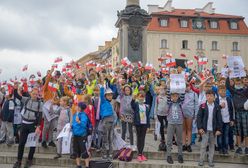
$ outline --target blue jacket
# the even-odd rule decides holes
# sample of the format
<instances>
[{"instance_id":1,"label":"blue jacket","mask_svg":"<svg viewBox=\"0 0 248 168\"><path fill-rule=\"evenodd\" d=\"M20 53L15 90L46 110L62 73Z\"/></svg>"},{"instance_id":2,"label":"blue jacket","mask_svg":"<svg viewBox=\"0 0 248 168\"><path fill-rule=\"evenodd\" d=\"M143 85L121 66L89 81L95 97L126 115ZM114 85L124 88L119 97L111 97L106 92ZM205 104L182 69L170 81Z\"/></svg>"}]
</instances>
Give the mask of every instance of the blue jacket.
<instances>
[{"instance_id":1,"label":"blue jacket","mask_svg":"<svg viewBox=\"0 0 248 168\"><path fill-rule=\"evenodd\" d=\"M1 115L2 119L2 121L13 122L14 118L14 114L15 104L13 99L9 99L11 100L6 100L3 104Z\"/></svg>"},{"instance_id":2,"label":"blue jacket","mask_svg":"<svg viewBox=\"0 0 248 168\"><path fill-rule=\"evenodd\" d=\"M104 89L102 86L100 89L100 102L101 100L100 109L100 118L102 119L108 117L113 116L114 113L113 108L111 102L110 102L107 100L106 99L104 93Z\"/></svg>"},{"instance_id":3,"label":"blue jacket","mask_svg":"<svg viewBox=\"0 0 248 168\"><path fill-rule=\"evenodd\" d=\"M140 120L140 116L139 111L140 111L139 107L139 103L134 100L132 100L131 105L134 112L134 123L136 126L143 125L145 124L141 124ZM146 112L147 123L146 125L148 129L150 126L150 110L148 105L146 105Z\"/></svg>"},{"instance_id":4,"label":"blue jacket","mask_svg":"<svg viewBox=\"0 0 248 168\"><path fill-rule=\"evenodd\" d=\"M78 112L73 115L72 126L72 132L74 136L77 136L84 137L88 135L89 131L92 127L91 123L86 113L84 112ZM79 124L76 120L77 115L79 118L80 122Z\"/></svg>"}]
</instances>

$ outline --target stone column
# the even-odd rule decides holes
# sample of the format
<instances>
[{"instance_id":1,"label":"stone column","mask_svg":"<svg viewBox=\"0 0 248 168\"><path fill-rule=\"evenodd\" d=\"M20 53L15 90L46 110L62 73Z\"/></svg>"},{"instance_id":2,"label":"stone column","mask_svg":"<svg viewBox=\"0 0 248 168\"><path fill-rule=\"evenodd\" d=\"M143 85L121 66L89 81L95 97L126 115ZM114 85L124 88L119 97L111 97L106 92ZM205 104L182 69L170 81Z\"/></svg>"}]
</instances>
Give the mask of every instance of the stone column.
<instances>
[{"instance_id":1,"label":"stone column","mask_svg":"<svg viewBox=\"0 0 248 168\"><path fill-rule=\"evenodd\" d=\"M132 5L140 6L139 0L127 0L126 6L134 6Z\"/></svg>"}]
</instances>

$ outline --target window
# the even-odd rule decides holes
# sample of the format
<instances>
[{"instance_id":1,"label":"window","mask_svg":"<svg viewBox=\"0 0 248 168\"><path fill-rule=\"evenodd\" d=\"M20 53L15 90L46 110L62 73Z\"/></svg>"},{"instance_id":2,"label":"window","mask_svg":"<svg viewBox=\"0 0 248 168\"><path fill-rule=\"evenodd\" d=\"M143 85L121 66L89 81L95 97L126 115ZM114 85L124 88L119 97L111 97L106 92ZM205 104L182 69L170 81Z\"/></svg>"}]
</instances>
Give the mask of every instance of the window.
<instances>
[{"instance_id":1,"label":"window","mask_svg":"<svg viewBox=\"0 0 248 168\"><path fill-rule=\"evenodd\" d=\"M181 20L180 22L181 28L187 28L188 26L188 21L186 20Z\"/></svg>"},{"instance_id":2,"label":"window","mask_svg":"<svg viewBox=\"0 0 248 168\"><path fill-rule=\"evenodd\" d=\"M216 41L212 41L212 50L218 50L218 42Z\"/></svg>"},{"instance_id":3,"label":"window","mask_svg":"<svg viewBox=\"0 0 248 168\"><path fill-rule=\"evenodd\" d=\"M187 40L183 40L182 43L182 49L188 49L188 41Z\"/></svg>"},{"instance_id":4,"label":"window","mask_svg":"<svg viewBox=\"0 0 248 168\"><path fill-rule=\"evenodd\" d=\"M199 40L198 42L197 40L197 48L198 50L202 50L203 48L203 41Z\"/></svg>"},{"instance_id":5,"label":"window","mask_svg":"<svg viewBox=\"0 0 248 168\"><path fill-rule=\"evenodd\" d=\"M161 42L161 48L167 48L167 40L166 39L162 39Z\"/></svg>"},{"instance_id":6,"label":"window","mask_svg":"<svg viewBox=\"0 0 248 168\"><path fill-rule=\"evenodd\" d=\"M160 26L163 27L167 27L168 25L168 20L166 19L161 19L160 22Z\"/></svg>"},{"instance_id":7,"label":"window","mask_svg":"<svg viewBox=\"0 0 248 168\"><path fill-rule=\"evenodd\" d=\"M236 21L231 21L230 24L230 28L234 30L238 29L238 25Z\"/></svg>"},{"instance_id":8,"label":"window","mask_svg":"<svg viewBox=\"0 0 248 168\"><path fill-rule=\"evenodd\" d=\"M213 29L217 29L218 27L218 22L216 21L210 21L210 28Z\"/></svg>"},{"instance_id":9,"label":"window","mask_svg":"<svg viewBox=\"0 0 248 168\"><path fill-rule=\"evenodd\" d=\"M239 46L238 42L233 42L233 51L238 51L239 50Z\"/></svg>"}]
</instances>

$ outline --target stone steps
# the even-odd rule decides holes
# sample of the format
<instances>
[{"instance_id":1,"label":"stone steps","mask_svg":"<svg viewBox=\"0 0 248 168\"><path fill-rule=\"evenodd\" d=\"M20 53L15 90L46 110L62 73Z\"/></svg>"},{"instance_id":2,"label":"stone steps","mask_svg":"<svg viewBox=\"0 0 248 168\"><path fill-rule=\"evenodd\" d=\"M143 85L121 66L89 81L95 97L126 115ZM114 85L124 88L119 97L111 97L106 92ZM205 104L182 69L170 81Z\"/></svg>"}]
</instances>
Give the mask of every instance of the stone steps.
<instances>
[{"instance_id":1,"label":"stone steps","mask_svg":"<svg viewBox=\"0 0 248 168\"><path fill-rule=\"evenodd\" d=\"M141 163L138 162L134 159L133 161L128 163L124 162L117 161L113 161L114 167L115 168L168 168L166 167L173 168L198 168L197 164L199 164L195 161L187 161L186 160L184 164L179 164L175 159L175 161L173 165L169 165L165 160L149 160L145 162ZM33 168L60 168L71 168L75 167L75 161L70 159L69 158L68 156L64 156L61 158L57 160L51 159L54 155L50 154L35 154L35 158L33 161L34 165ZM0 168L11 168L13 164L16 160L16 154L11 152L1 152L0 155ZM248 166L244 164L231 164L221 163L217 163L216 162L215 167L220 168L224 168L222 167L229 168L245 168ZM25 153L24 158L28 157ZM96 160L100 158L92 158ZM207 163L205 163L205 167L207 167ZM22 162L25 162L25 158L24 161Z\"/></svg>"},{"instance_id":2,"label":"stone steps","mask_svg":"<svg viewBox=\"0 0 248 168\"><path fill-rule=\"evenodd\" d=\"M248 164L248 155L237 155L233 153L229 152L231 153L228 155L219 155L216 151L216 153L214 157L215 162L222 163L244 164ZM144 152L147 157L152 160L165 160L166 156L166 152L152 151L145 150L145 152ZM56 152L56 148L49 147L48 149L45 149L41 147L37 147L36 150L36 154L34 155L49 155L51 159L52 158L55 156ZM184 152L184 160L187 161L198 161L200 156L199 151L194 150L192 153ZM16 145L9 147L6 145L0 145L0 152L5 153L17 153L18 146ZM100 157L100 153L97 153L93 151L92 154L93 157ZM172 154L175 159L177 158L177 151L175 150L173 150L173 154ZM27 147L25 150L25 153L28 153L29 149ZM137 155L137 154L135 151L134 155L134 159ZM69 158L68 154L63 157L68 158ZM175 149L177 149L176 146Z\"/></svg>"}]
</instances>

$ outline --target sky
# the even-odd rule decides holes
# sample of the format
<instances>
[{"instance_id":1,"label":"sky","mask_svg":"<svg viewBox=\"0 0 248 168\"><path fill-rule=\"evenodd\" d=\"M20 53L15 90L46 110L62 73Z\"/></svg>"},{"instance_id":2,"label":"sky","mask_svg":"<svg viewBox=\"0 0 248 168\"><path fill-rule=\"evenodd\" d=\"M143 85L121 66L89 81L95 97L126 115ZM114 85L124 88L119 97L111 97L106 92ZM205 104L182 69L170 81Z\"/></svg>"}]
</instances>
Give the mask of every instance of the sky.
<instances>
[{"instance_id":1,"label":"sky","mask_svg":"<svg viewBox=\"0 0 248 168\"><path fill-rule=\"evenodd\" d=\"M40 71L44 74L50 67L56 57L63 57L64 62L78 59L90 52L96 51L99 45L104 45L104 41L109 40L117 36L118 29L114 26L117 19L117 11L125 8L126 0L0 0L0 69L2 72L0 75L0 81L7 80L16 76L20 77L27 77L31 74ZM246 23L248 23L248 10L246 9L248 5L248 0L173 0L173 6L176 8L186 8L193 9L202 7L210 1L214 2L214 8L216 8L216 13L230 14L242 16L246 17ZM163 6L168 0L140 0L141 7L147 10L147 4L153 4ZM28 63L29 67L28 72L22 72L21 68Z\"/></svg>"}]
</instances>

